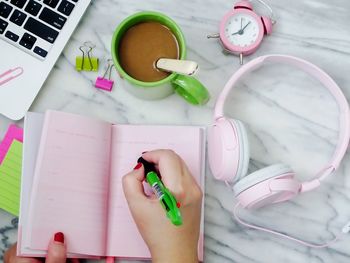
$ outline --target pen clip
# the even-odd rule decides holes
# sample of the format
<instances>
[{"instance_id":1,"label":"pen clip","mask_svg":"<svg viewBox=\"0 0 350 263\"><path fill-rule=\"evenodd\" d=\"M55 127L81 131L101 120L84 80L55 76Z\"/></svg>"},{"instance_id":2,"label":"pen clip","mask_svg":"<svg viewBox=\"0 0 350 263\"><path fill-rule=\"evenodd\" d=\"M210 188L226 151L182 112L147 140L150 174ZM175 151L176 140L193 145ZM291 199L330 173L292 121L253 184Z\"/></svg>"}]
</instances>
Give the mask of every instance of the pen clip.
<instances>
[{"instance_id":1,"label":"pen clip","mask_svg":"<svg viewBox=\"0 0 350 263\"><path fill-rule=\"evenodd\" d=\"M169 209L166 214L169 219L174 225L178 226L182 225L183 222L180 210L179 209L179 204L175 198L166 187L164 190L164 197L161 199L164 200L164 203L168 202L165 200L169 200L167 201L171 203L166 205L169 207ZM170 208L169 206L170 204Z\"/></svg>"},{"instance_id":2,"label":"pen clip","mask_svg":"<svg viewBox=\"0 0 350 263\"><path fill-rule=\"evenodd\" d=\"M1 74L0 73L0 86L18 77L23 74L24 71L22 67L15 67L17 68L10 69ZM5 78L3 79L5 80L1 80L1 79Z\"/></svg>"}]
</instances>

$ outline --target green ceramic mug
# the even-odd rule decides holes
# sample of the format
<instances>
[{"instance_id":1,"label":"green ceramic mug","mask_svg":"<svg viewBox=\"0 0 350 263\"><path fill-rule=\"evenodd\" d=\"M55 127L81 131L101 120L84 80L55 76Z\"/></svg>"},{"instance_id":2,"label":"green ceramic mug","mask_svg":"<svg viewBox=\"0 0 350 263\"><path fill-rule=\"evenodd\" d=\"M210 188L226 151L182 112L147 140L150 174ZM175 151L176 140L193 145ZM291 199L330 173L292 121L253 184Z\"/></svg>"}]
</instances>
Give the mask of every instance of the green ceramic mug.
<instances>
[{"instance_id":1,"label":"green ceramic mug","mask_svg":"<svg viewBox=\"0 0 350 263\"><path fill-rule=\"evenodd\" d=\"M178 25L171 19L163 14L156 12L147 11L143 12L140 12L130 16L120 23L113 35L111 48L114 64L120 75L124 79L131 85L127 85L127 90L139 98L152 100L164 98L175 92L192 104L201 105L205 104L209 100L210 96L208 91L198 80L193 77L181 75L174 73L159 81L153 82L146 82L137 80L126 73L119 63L119 55L118 53L120 41L127 30L134 25L143 22L151 21L160 23L170 29L176 38L179 46L180 59L185 59L187 51L184 36Z\"/></svg>"}]
</instances>

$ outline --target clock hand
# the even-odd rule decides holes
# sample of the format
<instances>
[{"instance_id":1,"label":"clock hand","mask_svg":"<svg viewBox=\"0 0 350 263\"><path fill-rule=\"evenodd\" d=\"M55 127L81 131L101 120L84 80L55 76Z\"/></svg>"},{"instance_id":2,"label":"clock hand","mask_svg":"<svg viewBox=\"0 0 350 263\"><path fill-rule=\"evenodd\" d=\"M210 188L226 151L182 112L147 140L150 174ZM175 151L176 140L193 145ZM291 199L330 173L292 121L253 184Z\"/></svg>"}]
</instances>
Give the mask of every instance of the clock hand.
<instances>
[{"instance_id":1,"label":"clock hand","mask_svg":"<svg viewBox=\"0 0 350 263\"><path fill-rule=\"evenodd\" d=\"M236 32L230 35L234 35L238 34L242 35L244 32L245 28L247 28L251 22L250 20L242 29L242 18L241 20L241 29Z\"/></svg>"},{"instance_id":2,"label":"clock hand","mask_svg":"<svg viewBox=\"0 0 350 263\"><path fill-rule=\"evenodd\" d=\"M243 18L241 18L241 25L240 30L242 30L242 26Z\"/></svg>"},{"instance_id":3,"label":"clock hand","mask_svg":"<svg viewBox=\"0 0 350 263\"><path fill-rule=\"evenodd\" d=\"M249 26L248 25L252 22L250 20L247 24L247 25L244 26L242 30L244 33L245 28Z\"/></svg>"}]
</instances>

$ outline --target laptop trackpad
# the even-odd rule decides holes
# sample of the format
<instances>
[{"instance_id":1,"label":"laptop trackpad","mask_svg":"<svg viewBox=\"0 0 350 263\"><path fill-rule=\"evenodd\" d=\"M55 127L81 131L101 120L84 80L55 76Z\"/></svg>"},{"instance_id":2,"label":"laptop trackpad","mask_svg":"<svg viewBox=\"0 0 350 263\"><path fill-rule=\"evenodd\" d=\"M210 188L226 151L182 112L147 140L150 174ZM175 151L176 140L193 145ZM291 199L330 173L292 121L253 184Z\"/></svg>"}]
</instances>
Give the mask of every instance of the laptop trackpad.
<instances>
[{"instance_id":1,"label":"laptop trackpad","mask_svg":"<svg viewBox=\"0 0 350 263\"><path fill-rule=\"evenodd\" d=\"M39 60L4 41L0 41L0 113L11 119L16 120L23 118L41 87L48 73L48 67L45 68L45 62ZM37 73L41 71L41 75Z\"/></svg>"}]
</instances>

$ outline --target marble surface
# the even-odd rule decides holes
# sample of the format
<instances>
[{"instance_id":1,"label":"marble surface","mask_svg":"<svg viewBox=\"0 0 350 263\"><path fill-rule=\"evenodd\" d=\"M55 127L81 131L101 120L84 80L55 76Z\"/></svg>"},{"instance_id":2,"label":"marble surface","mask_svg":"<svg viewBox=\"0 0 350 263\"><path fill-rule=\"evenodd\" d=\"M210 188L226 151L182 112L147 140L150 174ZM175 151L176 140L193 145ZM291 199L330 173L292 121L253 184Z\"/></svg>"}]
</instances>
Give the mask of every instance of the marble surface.
<instances>
[{"instance_id":1,"label":"marble surface","mask_svg":"<svg viewBox=\"0 0 350 263\"><path fill-rule=\"evenodd\" d=\"M141 1L135 0L94 0L30 110L42 112L48 109L54 109L94 116L117 123L207 125L211 123L214 104L218 94L228 79L239 67L238 58L224 53L217 40L207 40L205 35L217 32L220 19L233 5L233 1L213 0L172 1L156 0ZM338 135L338 108L330 94L318 83L299 71L288 67L272 65L258 70L242 80L227 101L226 114L246 122L251 146L251 156L250 171L277 162L283 162L291 165L300 179L310 178L332 155ZM175 95L156 102L142 101L128 94L124 88L125 84L114 74L116 85L112 93L97 90L92 86L96 73L77 73L74 69L74 60L79 44L89 39L97 44L96 55L104 61L109 57L112 31L124 17L141 10L156 10L167 14L177 21L183 30L188 44L188 58L195 60L199 63L201 70L197 77L210 89L212 98L206 106L200 107L190 106ZM273 34L264 40L259 50L245 60L249 60L260 55L278 53L299 56L318 65L333 77L342 89L346 97L350 99L350 38L349 19L350 2L346 0L327 1L323 0L291 1L285 0L269 0L277 19ZM213 179L207 165L205 200L205 262L235 262L244 263L267 262L307 262L311 263L330 262L350 262L350 236L344 236L328 249L313 249L241 226L234 220L231 212L235 203L232 192L224 184ZM346 154L344 160L335 176L326 181L316 190L298 197L287 203L272 206L256 211L240 211L244 219L259 225L266 226L312 242L322 242L330 239L340 232L341 227L350 219L350 155ZM0 211L0 254L12 243L16 241L16 230L17 220L8 214ZM10 120L0 116L0 138L4 135ZM254 3L260 12L265 13L264 9ZM24 125L21 120L17 125Z\"/></svg>"}]
</instances>

